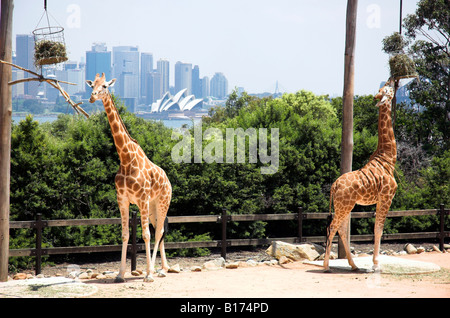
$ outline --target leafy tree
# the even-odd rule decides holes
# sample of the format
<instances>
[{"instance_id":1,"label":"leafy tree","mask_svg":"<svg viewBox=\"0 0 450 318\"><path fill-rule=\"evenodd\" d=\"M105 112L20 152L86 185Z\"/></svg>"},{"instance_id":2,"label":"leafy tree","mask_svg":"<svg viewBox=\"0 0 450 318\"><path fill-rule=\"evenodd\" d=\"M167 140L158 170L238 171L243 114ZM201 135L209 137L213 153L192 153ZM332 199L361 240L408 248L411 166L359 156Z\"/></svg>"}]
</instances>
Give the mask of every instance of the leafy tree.
<instances>
[{"instance_id":1,"label":"leafy tree","mask_svg":"<svg viewBox=\"0 0 450 318\"><path fill-rule=\"evenodd\" d=\"M422 107L417 110L420 124L416 128L415 135L419 144L423 144L427 152L435 154L442 148L449 149L450 123L450 40L450 7L447 0L420 0L415 13L409 15L404 19L403 24L406 30L406 36L409 41L413 42L410 48L417 70L421 80L412 82L409 86L411 99Z\"/></svg>"}]
</instances>

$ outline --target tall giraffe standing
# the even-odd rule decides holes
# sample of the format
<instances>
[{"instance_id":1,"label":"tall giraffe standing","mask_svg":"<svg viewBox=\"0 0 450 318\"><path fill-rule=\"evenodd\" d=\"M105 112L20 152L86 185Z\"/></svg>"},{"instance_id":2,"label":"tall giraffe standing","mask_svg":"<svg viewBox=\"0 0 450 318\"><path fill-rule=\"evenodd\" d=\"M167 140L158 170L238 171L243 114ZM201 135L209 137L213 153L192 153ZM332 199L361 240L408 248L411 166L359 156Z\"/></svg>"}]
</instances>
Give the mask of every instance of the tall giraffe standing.
<instances>
[{"instance_id":1,"label":"tall giraffe standing","mask_svg":"<svg viewBox=\"0 0 450 318\"><path fill-rule=\"evenodd\" d=\"M379 108L378 131L378 145L376 150L371 156L368 163L361 169L343 174L333 183L330 193L330 216L331 214L331 203L334 197L335 216L328 228L326 252L323 264L325 271L329 272L329 257L333 238L338 230L341 237L348 261L354 271L358 269L352 259L347 238L348 219L355 204L366 205L376 204L376 212L374 233L373 271L379 270L378 259L381 237L386 217L397 188L397 184L393 174L396 161L397 151L391 116L391 102L394 95L393 82L390 78L374 98L380 101L376 104Z\"/></svg>"},{"instance_id":2,"label":"tall giraffe standing","mask_svg":"<svg viewBox=\"0 0 450 318\"><path fill-rule=\"evenodd\" d=\"M159 245L163 271L167 271L168 267L164 246L164 224L171 199L172 191L171 184L163 170L148 159L136 140L130 136L115 106L108 89L114 85L115 78L107 83L104 72L101 77L97 74L94 81L87 80L86 83L93 89L90 99L91 104L101 98L107 115L116 148L120 161L120 166L115 178L115 183L117 194L117 199L120 210L122 223L122 240L123 240L120 270L115 282L123 282L126 265L126 255L129 236L129 204L136 204L139 208L141 216L142 234L145 243L147 264L146 276L143 281L149 282L153 281L152 273L154 272L157 251ZM150 260L150 236L149 221L155 230L155 245L152 257Z\"/></svg>"}]
</instances>

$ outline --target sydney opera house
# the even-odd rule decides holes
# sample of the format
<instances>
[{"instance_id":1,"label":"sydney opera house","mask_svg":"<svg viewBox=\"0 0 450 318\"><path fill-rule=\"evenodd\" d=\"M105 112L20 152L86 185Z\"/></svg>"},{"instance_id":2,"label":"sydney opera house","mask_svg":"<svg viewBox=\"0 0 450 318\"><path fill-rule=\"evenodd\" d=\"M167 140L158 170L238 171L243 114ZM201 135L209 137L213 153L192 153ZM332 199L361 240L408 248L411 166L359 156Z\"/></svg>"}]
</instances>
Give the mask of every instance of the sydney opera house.
<instances>
[{"instance_id":1,"label":"sydney opera house","mask_svg":"<svg viewBox=\"0 0 450 318\"><path fill-rule=\"evenodd\" d=\"M187 88L180 90L174 97L168 92L165 93L162 98L157 100L156 102L152 103L151 110L152 113L159 113L167 111L186 111L201 110L203 105L203 99L196 99L194 95L187 95Z\"/></svg>"}]
</instances>

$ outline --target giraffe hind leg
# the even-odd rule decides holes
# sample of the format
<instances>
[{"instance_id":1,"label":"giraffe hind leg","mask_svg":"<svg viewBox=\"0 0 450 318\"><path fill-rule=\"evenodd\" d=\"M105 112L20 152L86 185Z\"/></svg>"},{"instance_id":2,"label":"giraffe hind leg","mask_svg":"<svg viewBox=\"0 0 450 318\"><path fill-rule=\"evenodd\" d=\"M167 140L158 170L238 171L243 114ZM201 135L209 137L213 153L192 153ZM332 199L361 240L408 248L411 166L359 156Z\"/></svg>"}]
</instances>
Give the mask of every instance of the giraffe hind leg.
<instances>
[{"instance_id":1,"label":"giraffe hind leg","mask_svg":"<svg viewBox=\"0 0 450 318\"><path fill-rule=\"evenodd\" d=\"M155 243L151 263L151 270L154 271L158 247L160 248L160 252L163 271L168 269L167 259L166 258L164 244L164 238L166 218L167 213L169 205L163 200L159 199L156 206L156 210L157 216L156 214L155 235ZM164 272L160 272L160 276L165 276Z\"/></svg>"},{"instance_id":2,"label":"giraffe hind leg","mask_svg":"<svg viewBox=\"0 0 450 318\"><path fill-rule=\"evenodd\" d=\"M351 266L353 271L357 271L358 269L353 260L352 257L350 250L349 243L347 236L350 213L349 213L342 223L338 231L344 246L344 248L348 261L349 265Z\"/></svg>"}]
</instances>

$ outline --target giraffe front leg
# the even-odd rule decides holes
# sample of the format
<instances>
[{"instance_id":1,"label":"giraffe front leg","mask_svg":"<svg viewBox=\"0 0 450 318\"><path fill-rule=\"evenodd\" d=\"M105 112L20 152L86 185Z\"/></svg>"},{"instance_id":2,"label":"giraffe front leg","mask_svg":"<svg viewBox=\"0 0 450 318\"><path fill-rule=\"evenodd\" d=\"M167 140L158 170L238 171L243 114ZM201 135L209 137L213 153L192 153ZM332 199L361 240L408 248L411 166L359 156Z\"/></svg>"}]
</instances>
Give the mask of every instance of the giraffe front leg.
<instances>
[{"instance_id":1,"label":"giraffe front leg","mask_svg":"<svg viewBox=\"0 0 450 318\"><path fill-rule=\"evenodd\" d=\"M121 263L119 273L115 279L115 282L118 283L124 282L124 276L126 268L126 259L127 249L129 237L129 201L124 198L120 198L118 195L118 201L121 214L122 228L122 246Z\"/></svg>"}]
</instances>

